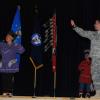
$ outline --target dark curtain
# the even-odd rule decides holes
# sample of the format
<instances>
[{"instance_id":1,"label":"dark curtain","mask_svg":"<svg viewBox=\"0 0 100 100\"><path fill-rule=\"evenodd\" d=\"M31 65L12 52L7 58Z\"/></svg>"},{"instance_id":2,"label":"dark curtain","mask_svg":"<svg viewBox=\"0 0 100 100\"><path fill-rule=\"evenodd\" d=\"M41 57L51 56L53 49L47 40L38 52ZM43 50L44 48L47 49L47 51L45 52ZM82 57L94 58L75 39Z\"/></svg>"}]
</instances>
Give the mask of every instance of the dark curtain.
<instances>
[{"instance_id":1,"label":"dark curtain","mask_svg":"<svg viewBox=\"0 0 100 100\"><path fill-rule=\"evenodd\" d=\"M15 75L14 92L15 95L33 95L34 91L33 87L34 77L34 70L32 65L30 61L29 62L30 46L30 37L32 33L33 29L33 25L34 21L33 22L34 17L34 13L33 12L35 3L37 3L39 8L40 14L40 18L43 24L53 13L55 8L56 8L57 14L57 37L58 35L57 44L57 81L56 96L77 96L78 94L79 82L78 84L79 73L77 68L79 63L83 58L83 51L90 48L90 42L88 39L80 37L77 33L73 31L70 25L70 19L74 19L77 25L87 30L89 29L94 31L93 26L94 22L97 17L100 17L100 1L98 0L66 0L66 2L61 1L45 0L29 0L31 1L25 0L3 0L0 4L0 30L1 34L0 39L4 38L4 33L8 32L10 29L13 17L15 13L17 3L21 5L22 29L23 37L23 44L26 49L26 51L22 56L20 67L20 72ZM45 61L44 62L44 68L40 69L37 73L37 84L36 95L43 96L53 96L53 74L50 62L49 62L47 66ZM48 55L48 61L49 61L49 57ZM45 59L43 60L47 60L47 59ZM60 4L57 3L59 2Z\"/></svg>"}]
</instances>

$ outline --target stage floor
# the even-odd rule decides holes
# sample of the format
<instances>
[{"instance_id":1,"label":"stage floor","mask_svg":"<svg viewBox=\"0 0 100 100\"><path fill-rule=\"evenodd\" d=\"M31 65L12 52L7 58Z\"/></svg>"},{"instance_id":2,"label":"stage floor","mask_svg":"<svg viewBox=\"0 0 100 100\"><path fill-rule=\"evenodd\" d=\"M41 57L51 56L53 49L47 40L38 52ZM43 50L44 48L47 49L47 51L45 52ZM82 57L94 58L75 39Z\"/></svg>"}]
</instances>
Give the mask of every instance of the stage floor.
<instances>
[{"instance_id":1,"label":"stage floor","mask_svg":"<svg viewBox=\"0 0 100 100\"><path fill-rule=\"evenodd\" d=\"M60 97L54 97L56 98L52 97L39 97L33 98L30 96L20 96L6 97L0 96L0 100L100 100L100 98L84 98L86 99L82 98L74 98Z\"/></svg>"}]
</instances>

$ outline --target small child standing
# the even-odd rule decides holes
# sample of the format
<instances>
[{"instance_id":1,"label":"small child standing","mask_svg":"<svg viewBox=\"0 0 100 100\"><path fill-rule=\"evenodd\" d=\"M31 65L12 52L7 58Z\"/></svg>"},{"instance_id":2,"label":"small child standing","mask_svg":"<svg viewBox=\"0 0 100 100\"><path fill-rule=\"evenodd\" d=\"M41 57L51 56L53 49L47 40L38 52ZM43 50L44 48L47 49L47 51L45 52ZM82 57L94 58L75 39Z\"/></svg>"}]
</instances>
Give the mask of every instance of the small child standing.
<instances>
[{"instance_id":1,"label":"small child standing","mask_svg":"<svg viewBox=\"0 0 100 100\"><path fill-rule=\"evenodd\" d=\"M90 99L90 85L92 80L91 77L91 58L89 56L89 51L87 50L85 50L84 54L84 58L79 65L78 69L79 69L80 74L79 81L80 84L79 89L79 97L83 97L83 94L86 93L85 97L89 97ZM84 92L84 90L85 90L85 91Z\"/></svg>"},{"instance_id":2,"label":"small child standing","mask_svg":"<svg viewBox=\"0 0 100 100\"><path fill-rule=\"evenodd\" d=\"M18 54L22 54L24 51L24 50L23 46L22 46L18 44L13 43L13 42L16 37L15 33L11 32L7 33L5 40L5 42L1 42L0 45L0 55L1 53L0 68L1 77L2 91L4 96L10 96L10 97L12 96L13 82L14 76L13 74L17 72L19 72L19 63L17 61L16 56L17 52Z\"/></svg>"}]
</instances>

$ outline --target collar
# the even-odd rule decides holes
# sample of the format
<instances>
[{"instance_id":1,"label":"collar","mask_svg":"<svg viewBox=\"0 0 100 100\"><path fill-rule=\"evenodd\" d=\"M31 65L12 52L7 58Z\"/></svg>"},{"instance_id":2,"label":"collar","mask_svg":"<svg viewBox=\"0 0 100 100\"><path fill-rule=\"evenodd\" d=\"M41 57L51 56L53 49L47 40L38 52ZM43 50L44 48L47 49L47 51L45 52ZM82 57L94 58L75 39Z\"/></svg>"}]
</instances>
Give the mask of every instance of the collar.
<instances>
[{"instance_id":1,"label":"collar","mask_svg":"<svg viewBox=\"0 0 100 100\"><path fill-rule=\"evenodd\" d=\"M98 34L100 34L100 31L97 31Z\"/></svg>"}]
</instances>

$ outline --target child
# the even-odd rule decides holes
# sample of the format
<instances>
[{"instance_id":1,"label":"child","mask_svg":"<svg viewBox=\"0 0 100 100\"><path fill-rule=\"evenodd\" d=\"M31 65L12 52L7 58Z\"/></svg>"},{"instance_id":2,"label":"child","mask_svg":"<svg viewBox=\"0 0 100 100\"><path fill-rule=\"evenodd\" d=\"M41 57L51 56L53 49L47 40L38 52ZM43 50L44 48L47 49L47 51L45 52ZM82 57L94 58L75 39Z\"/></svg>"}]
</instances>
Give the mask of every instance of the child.
<instances>
[{"instance_id":1,"label":"child","mask_svg":"<svg viewBox=\"0 0 100 100\"><path fill-rule=\"evenodd\" d=\"M15 33L11 32L10 32L6 35L5 42L1 42L0 45L0 49L2 57L1 61L0 62L0 67L1 79L2 87L3 95L8 96L6 95L11 96L12 96L13 82L13 78L14 78L13 74L17 72L19 72L19 64L17 62L16 57L16 53L22 54L24 51L24 50L23 46L22 46L18 44L13 43L13 42L16 37Z\"/></svg>"},{"instance_id":2,"label":"child","mask_svg":"<svg viewBox=\"0 0 100 100\"><path fill-rule=\"evenodd\" d=\"M81 98L86 91L86 97L90 97L90 91L91 77L91 58L89 56L89 52L85 51L84 58L79 65L79 69L78 67L80 74L79 81L80 85L79 90L79 98L80 96ZM83 91L86 90L85 92Z\"/></svg>"}]
</instances>

